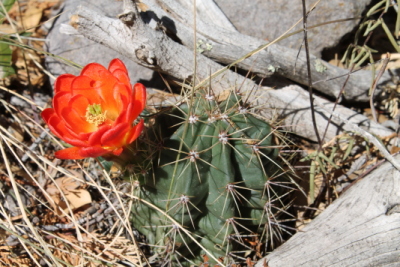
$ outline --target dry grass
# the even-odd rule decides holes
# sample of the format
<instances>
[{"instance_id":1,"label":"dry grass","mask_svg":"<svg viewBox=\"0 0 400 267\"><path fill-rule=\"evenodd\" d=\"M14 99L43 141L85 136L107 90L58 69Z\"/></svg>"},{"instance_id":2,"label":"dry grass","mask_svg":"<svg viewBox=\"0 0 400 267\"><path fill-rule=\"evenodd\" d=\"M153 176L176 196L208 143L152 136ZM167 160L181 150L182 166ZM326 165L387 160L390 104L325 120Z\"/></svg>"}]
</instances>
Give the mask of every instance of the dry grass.
<instances>
[{"instance_id":1,"label":"dry grass","mask_svg":"<svg viewBox=\"0 0 400 267\"><path fill-rule=\"evenodd\" d=\"M50 18L50 9L60 1L20 1L11 8L6 19L1 26L1 31L9 34L3 36L3 40L12 45L12 63L16 68L16 73L3 79L0 119L0 158L0 245L0 266L88 266L121 266L124 261L132 266L142 266L142 257L135 238L138 233L132 230L129 222L132 186L129 182L112 178L93 160L87 160L82 162L62 161L53 158L54 151L61 148L62 144L51 135L44 127L39 113L50 101L50 96L43 91L48 76L42 66L44 58L43 43L46 34L40 26Z\"/></svg>"}]
</instances>

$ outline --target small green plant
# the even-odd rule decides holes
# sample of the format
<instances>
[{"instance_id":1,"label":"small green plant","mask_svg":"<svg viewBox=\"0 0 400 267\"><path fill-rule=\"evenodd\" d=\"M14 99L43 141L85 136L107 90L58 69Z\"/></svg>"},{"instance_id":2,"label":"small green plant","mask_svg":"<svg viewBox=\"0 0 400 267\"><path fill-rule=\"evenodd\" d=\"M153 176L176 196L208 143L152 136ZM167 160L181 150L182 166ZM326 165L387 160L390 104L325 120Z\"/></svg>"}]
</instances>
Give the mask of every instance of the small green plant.
<instances>
[{"instance_id":1,"label":"small green plant","mask_svg":"<svg viewBox=\"0 0 400 267\"><path fill-rule=\"evenodd\" d=\"M351 167L357 159L363 155L366 157L371 157L371 148L368 142L363 137L351 132L346 132L338 136L323 146L322 150L317 150L308 154L308 155L300 160L300 162L310 162L309 187L309 197L310 203L314 203L315 199L315 192L319 190L318 185L323 179L327 186L332 193L332 196L336 196L340 193L335 189L342 181L338 181L338 177L343 175L350 180L352 180L347 176L363 168L359 165L356 170L350 171ZM334 198L328 200L332 201Z\"/></svg>"},{"instance_id":2,"label":"small green plant","mask_svg":"<svg viewBox=\"0 0 400 267\"><path fill-rule=\"evenodd\" d=\"M367 45L373 34L380 26L392 46L393 50L400 52L399 40L400 26L400 16L399 3L395 4L394 1L386 0L380 0L370 8L362 19L358 28L354 36L354 42L348 46L341 60L341 63L348 68L356 70L368 64L369 63L373 78L376 76L376 69L374 57L379 51L372 48L371 45ZM397 14L394 32L390 30L385 21L385 16L388 12L391 7ZM374 79L372 79L371 86L369 92L370 96L372 94Z\"/></svg>"},{"instance_id":3,"label":"small green plant","mask_svg":"<svg viewBox=\"0 0 400 267\"><path fill-rule=\"evenodd\" d=\"M254 254L255 250L254 244L266 244L265 249L271 248L283 239L286 230L283 221L289 217L287 196L291 190L291 182L277 161L278 150L273 143L273 131L268 123L252 115L249 104L242 100L239 93L232 92L224 101L217 101L209 91L195 94L192 101L176 107L170 114L159 116L148 130L146 136L137 142L135 160L129 160L133 165L128 166L130 177L136 181L136 194L142 200L133 205L132 224L146 236L154 251L165 262L176 261L185 266L204 261L202 255L208 254L209 262L215 264L230 264ZM171 122L171 117L176 119L175 126L171 131ZM157 209L144 203L152 203ZM185 264L181 258L186 258Z\"/></svg>"},{"instance_id":4,"label":"small green plant","mask_svg":"<svg viewBox=\"0 0 400 267\"><path fill-rule=\"evenodd\" d=\"M2 78L15 74L15 70L12 66L12 51L10 47L11 41L10 43L10 38L8 35L4 34L0 34L0 78ZM4 23L6 17L6 13L10 10L13 5L15 1L16 0L2 0L2 4L0 8L0 24Z\"/></svg>"}]
</instances>

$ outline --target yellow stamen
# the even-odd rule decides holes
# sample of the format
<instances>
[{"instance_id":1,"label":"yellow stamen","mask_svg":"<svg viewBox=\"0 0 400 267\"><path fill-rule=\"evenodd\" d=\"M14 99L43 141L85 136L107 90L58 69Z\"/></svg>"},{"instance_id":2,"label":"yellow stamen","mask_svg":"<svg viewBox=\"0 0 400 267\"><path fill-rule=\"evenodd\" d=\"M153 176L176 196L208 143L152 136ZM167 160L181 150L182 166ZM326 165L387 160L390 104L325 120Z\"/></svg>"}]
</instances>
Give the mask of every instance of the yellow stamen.
<instances>
[{"instance_id":1,"label":"yellow stamen","mask_svg":"<svg viewBox=\"0 0 400 267\"><path fill-rule=\"evenodd\" d=\"M102 111L102 109L100 104L92 104L94 105L89 105L86 110L86 114L85 115L86 121L90 123L95 125L96 127L100 125L107 119L106 116L106 110L103 114Z\"/></svg>"}]
</instances>

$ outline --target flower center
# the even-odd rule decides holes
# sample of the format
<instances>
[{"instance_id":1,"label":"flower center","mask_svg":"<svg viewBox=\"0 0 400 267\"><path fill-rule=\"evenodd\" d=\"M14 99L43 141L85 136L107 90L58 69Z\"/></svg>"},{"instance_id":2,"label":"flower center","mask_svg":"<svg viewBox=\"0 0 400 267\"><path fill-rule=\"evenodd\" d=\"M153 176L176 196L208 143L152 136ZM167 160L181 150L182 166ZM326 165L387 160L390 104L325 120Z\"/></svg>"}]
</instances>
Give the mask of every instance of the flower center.
<instances>
[{"instance_id":1,"label":"flower center","mask_svg":"<svg viewBox=\"0 0 400 267\"><path fill-rule=\"evenodd\" d=\"M100 104L92 104L94 105L89 105L86 110L86 114L85 115L86 121L90 123L95 125L96 127L102 124L106 119L106 110L103 114L102 109Z\"/></svg>"}]
</instances>

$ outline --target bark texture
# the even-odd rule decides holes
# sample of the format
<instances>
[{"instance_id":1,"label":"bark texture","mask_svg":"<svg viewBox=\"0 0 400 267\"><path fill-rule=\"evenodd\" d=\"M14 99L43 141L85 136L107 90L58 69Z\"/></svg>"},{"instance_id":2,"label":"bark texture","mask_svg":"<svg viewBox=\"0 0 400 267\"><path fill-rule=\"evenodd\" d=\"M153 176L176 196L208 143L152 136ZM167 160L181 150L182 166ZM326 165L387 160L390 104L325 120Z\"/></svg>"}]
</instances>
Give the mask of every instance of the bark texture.
<instances>
[{"instance_id":1,"label":"bark texture","mask_svg":"<svg viewBox=\"0 0 400 267\"><path fill-rule=\"evenodd\" d=\"M316 140L316 136L312 128L309 112L309 102L305 99L308 93L302 92L302 101L297 101L290 90L273 92L271 88L258 86L255 82L235 72L226 69L222 66L201 53L197 53L195 60L191 45L186 46L178 43L170 38L167 31L158 23L150 19L142 19L140 14L134 14L135 20L129 25L125 24L120 20L105 17L84 7L80 7L77 12L77 16L73 18L73 22L80 33L88 38L113 49L141 65L187 82L193 80L194 76L195 61L196 59L196 81L204 81L203 85L207 86L210 79L214 92L218 94L226 90L230 90L239 88L246 98L255 106L261 107L261 115L267 117L271 116L272 109L279 109L285 111L286 125L292 125L294 121L299 125L292 129L296 133L310 140ZM383 137L393 133L389 130L361 115L355 116L355 113L345 107L339 106L344 117L358 125L362 122L366 130L370 130L375 134ZM342 124L333 122L329 127L325 140L329 140L345 129ZM317 124L320 132L324 133L329 115L324 114L317 117ZM215 73L212 79L209 78L210 73ZM185 11L178 11L179 15ZM298 95L301 89L294 95ZM373 131L380 129L377 133Z\"/></svg>"},{"instance_id":2,"label":"bark texture","mask_svg":"<svg viewBox=\"0 0 400 267\"><path fill-rule=\"evenodd\" d=\"M307 78L306 57L304 52L275 44L268 45L266 41L245 35L235 31L215 25L205 16L198 16L196 22L197 35L198 43L205 44L202 54L216 61L225 64L231 64L241 58L246 57L243 61L237 63L238 68L249 70L258 75L272 79L277 74L307 86ZM314 88L320 92L333 98L338 96L341 89L345 84L345 94L344 99L350 101L362 101L366 103L369 99L368 92L373 80L371 72L366 70L360 70L348 77L349 71L330 64L311 55L310 60L312 65L311 74L314 84ZM184 5L178 0L161 1L157 0L149 0L148 4L151 11L151 19L163 25L187 47L193 47L193 33L194 21L192 8L188 2ZM378 85L384 84L390 80L390 75L386 72L379 81ZM261 47L266 47L253 56L254 51ZM318 69L320 65L325 66L325 70ZM301 19L296 22L302 24Z\"/></svg>"},{"instance_id":3,"label":"bark texture","mask_svg":"<svg viewBox=\"0 0 400 267\"><path fill-rule=\"evenodd\" d=\"M273 252L264 260L259 262L255 267L263 267L265 260L269 267L288 266L380 266L400 266L400 252L399 248L400 236L400 173L389 163L385 163L357 183L353 185L332 204L300 232L296 234L284 244ZM400 160L399 155L395 159Z\"/></svg>"}]
</instances>

